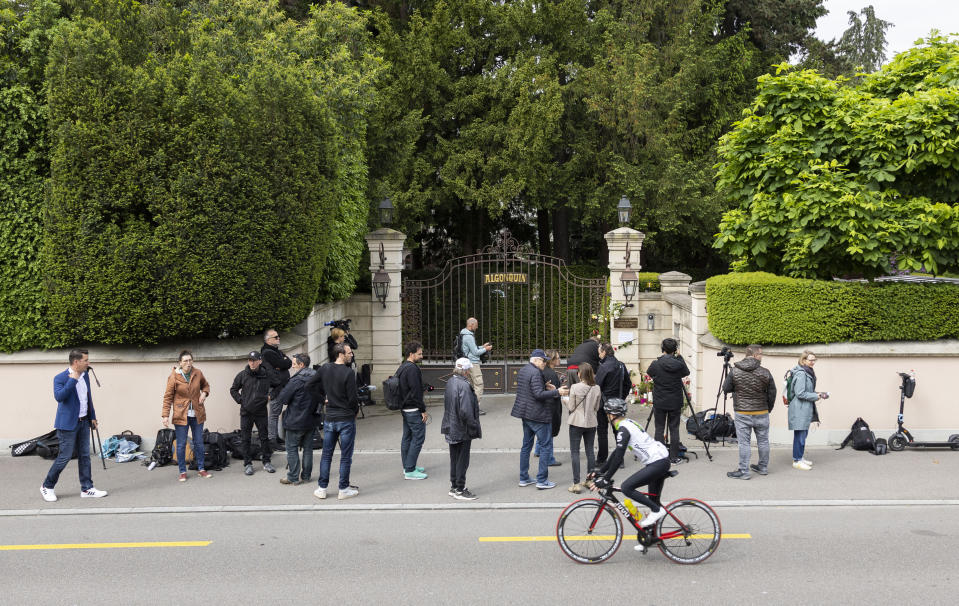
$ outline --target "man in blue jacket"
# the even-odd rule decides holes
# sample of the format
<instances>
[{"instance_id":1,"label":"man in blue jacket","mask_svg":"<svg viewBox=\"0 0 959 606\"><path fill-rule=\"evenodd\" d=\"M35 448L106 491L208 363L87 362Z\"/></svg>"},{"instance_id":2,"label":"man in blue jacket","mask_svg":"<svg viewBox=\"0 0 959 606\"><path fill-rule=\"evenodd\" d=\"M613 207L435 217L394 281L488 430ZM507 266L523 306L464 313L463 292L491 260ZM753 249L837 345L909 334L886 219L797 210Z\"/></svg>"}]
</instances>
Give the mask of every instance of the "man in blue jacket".
<instances>
[{"instance_id":1,"label":"man in blue jacket","mask_svg":"<svg viewBox=\"0 0 959 606\"><path fill-rule=\"evenodd\" d=\"M313 467L313 440L315 429L318 423L317 404L313 399L309 385L316 372L310 366L310 357L304 353L297 353L292 356L293 375L273 402L281 408L287 406L286 412L283 416L283 426L286 433L285 446L287 458L287 476L280 479L280 483L286 485L296 485L310 481ZM303 451L302 466L299 454L300 447Z\"/></svg>"},{"instance_id":2,"label":"man in blue jacket","mask_svg":"<svg viewBox=\"0 0 959 606\"><path fill-rule=\"evenodd\" d=\"M492 346L488 341L481 346L477 345L475 337L475 332L478 328L478 319L471 317L466 321L466 327L462 329L460 333L462 337L462 350L461 355L471 361L470 378L473 385L475 394L479 402L484 392L484 384L481 366L481 357L492 350ZM486 415L485 411L480 408L479 415Z\"/></svg>"},{"instance_id":3,"label":"man in blue jacket","mask_svg":"<svg viewBox=\"0 0 959 606\"><path fill-rule=\"evenodd\" d=\"M55 422L59 444L59 453L41 486L41 495L46 502L58 501L54 489L61 473L72 457L75 449L78 453L79 478L81 489L80 496L84 498L98 498L107 496L107 492L95 488L92 481L90 455L91 427L96 429L97 425L88 375L89 363L89 356L87 349L74 349L69 354L69 368L53 377L54 396L58 404Z\"/></svg>"},{"instance_id":4,"label":"man in blue jacket","mask_svg":"<svg viewBox=\"0 0 959 606\"><path fill-rule=\"evenodd\" d=\"M515 402L511 412L511 416L521 419L523 424L524 436L520 457L520 471L519 486L523 487L535 483L539 490L554 488L556 484L548 480L549 463L553 457L552 432L551 428L553 400L568 394L568 387L546 390L541 370L547 365L547 357L543 349L536 349L532 353L528 364L521 369L517 376L517 389ZM535 482L529 477L529 460L535 438L540 444L540 456L538 473Z\"/></svg>"}]
</instances>

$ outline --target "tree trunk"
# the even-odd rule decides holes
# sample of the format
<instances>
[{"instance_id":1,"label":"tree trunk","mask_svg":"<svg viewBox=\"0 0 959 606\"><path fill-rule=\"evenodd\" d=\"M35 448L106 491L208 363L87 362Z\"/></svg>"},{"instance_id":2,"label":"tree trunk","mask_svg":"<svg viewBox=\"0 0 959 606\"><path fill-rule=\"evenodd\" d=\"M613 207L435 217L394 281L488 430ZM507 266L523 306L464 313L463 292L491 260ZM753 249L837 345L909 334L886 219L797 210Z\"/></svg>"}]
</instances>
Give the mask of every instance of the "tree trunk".
<instances>
[{"instance_id":1,"label":"tree trunk","mask_svg":"<svg viewBox=\"0 0 959 606\"><path fill-rule=\"evenodd\" d=\"M545 255L551 255L550 230L550 219L548 210L537 209L537 229L538 235L539 253Z\"/></svg>"},{"instance_id":2,"label":"tree trunk","mask_svg":"<svg viewBox=\"0 0 959 606\"><path fill-rule=\"evenodd\" d=\"M554 242L553 254L557 257L561 258L568 264L570 260L569 231L569 220L570 212L568 206L562 206L553 210L552 217L552 227Z\"/></svg>"}]
</instances>

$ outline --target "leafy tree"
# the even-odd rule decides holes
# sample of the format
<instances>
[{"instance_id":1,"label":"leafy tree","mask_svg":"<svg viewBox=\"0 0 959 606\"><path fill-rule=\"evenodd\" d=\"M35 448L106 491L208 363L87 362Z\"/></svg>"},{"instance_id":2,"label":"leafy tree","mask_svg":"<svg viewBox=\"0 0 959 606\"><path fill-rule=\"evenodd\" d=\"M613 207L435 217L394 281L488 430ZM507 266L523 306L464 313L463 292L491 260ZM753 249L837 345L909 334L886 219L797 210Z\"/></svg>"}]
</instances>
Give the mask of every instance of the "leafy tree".
<instances>
[{"instance_id":1,"label":"leafy tree","mask_svg":"<svg viewBox=\"0 0 959 606\"><path fill-rule=\"evenodd\" d=\"M719 189L737 208L725 214L714 246L736 258L736 269L757 269L794 277L873 276L900 269L954 272L959 266L959 210L954 204L959 194L959 148L959 42L936 36L900 55L882 69L849 86L844 79L828 80L812 71L780 66L778 75L761 77L756 98L743 119L720 142Z\"/></svg>"}]
</instances>

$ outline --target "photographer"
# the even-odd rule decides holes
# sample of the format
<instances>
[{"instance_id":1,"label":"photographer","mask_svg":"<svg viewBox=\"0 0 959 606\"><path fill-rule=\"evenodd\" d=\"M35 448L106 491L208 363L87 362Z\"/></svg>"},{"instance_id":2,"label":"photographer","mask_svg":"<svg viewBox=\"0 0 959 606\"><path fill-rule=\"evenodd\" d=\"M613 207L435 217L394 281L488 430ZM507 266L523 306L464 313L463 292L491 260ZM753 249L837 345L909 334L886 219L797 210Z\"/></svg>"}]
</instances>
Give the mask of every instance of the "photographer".
<instances>
[{"instance_id":1,"label":"photographer","mask_svg":"<svg viewBox=\"0 0 959 606\"><path fill-rule=\"evenodd\" d=\"M350 319L327 322L325 325L332 326L330 335L327 341L329 363L336 362L336 355L333 350L335 344L343 343L349 346L354 352L358 347L357 341L350 333Z\"/></svg>"},{"instance_id":2,"label":"photographer","mask_svg":"<svg viewBox=\"0 0 959 606\"><path fill-rule=\"evenodd\" d=\"M769 414L775 401L776 387L771 373L761 365L762 353L762 345L754 344L746 347L746 357L733 365L722 387L724 392L733 394L736 436L739 446L739 469L726 473L729 478L747 480L751 478L750 469L762 475L767 475L770 451L769 438ZM751 431L755 431L759 455L758 465L754 464L750 465ZM732 352L726 352L727 357Z\"/></svg>"},{"instance_id":3,"label":"photographer","mask_svg":"<svg viewBox=\"0 0 959 606\"><path fill-rule=\"evenodd\" d=\"M655 423L655 439L665 445L664 430L667 426L670 439L669 448L670 463L675 465L684 461L678 457L680 442L680 419L684 401L684 391L683 378L689 375L689 370L683 358L677 354L678 344L675 339L667 338L662 341L661 350L663 354L649 365L647 373L653 380L653 407Z\"/></svg>"}]
</instances>

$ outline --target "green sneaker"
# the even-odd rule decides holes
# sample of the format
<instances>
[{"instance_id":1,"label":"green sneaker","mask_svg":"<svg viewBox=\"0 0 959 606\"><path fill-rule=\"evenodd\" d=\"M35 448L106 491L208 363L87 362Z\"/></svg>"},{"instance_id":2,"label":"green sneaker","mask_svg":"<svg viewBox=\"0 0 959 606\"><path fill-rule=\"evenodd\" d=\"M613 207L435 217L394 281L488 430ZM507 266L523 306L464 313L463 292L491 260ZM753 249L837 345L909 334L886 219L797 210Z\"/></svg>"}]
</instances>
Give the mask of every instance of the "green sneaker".
<instances>
[{"instance_id":1,"label":"green sneaker","mask_svg":"<svg viewBox=\"0 0 959 606\"><path fill-rule=\"evenodd\" d=\"M417 466L416 468L415 466L415 471L422 473L426 473L424 472L426 471L424 467ZM811 463L810 464L811 466Z\"/></svg>"},{"instance_id":2,"label":"green sneaker","mask_svg":"<svg viewBox=\"0 0 959 606\"><path fill-rule=\"evenodd\" d=\"M410 472L404 472L404 479L409 480L423 480L427 479L428 475L424 473L414 469L414 471Z\"/></svg>"}]
</instances>

